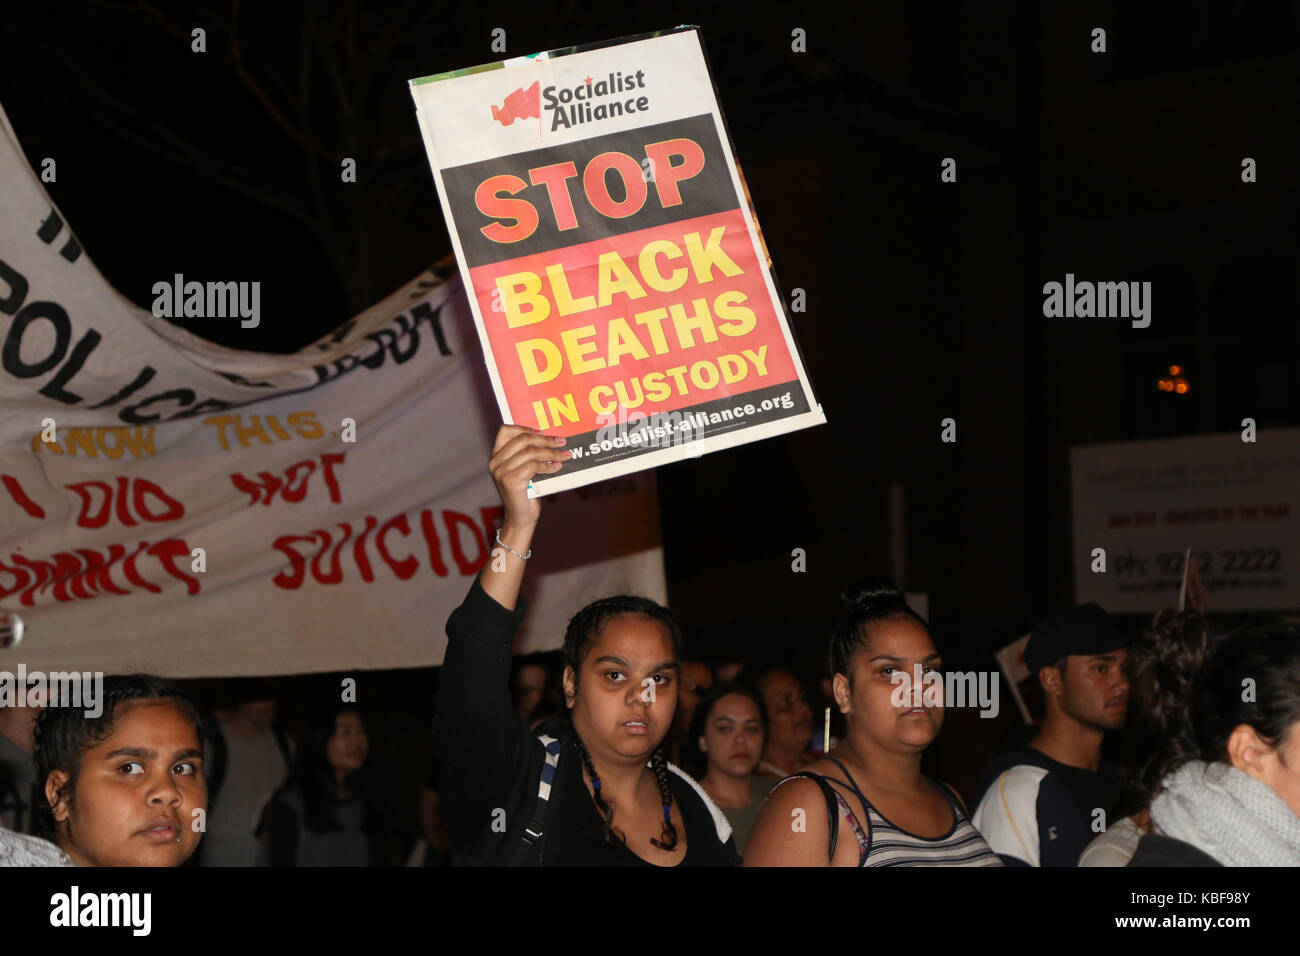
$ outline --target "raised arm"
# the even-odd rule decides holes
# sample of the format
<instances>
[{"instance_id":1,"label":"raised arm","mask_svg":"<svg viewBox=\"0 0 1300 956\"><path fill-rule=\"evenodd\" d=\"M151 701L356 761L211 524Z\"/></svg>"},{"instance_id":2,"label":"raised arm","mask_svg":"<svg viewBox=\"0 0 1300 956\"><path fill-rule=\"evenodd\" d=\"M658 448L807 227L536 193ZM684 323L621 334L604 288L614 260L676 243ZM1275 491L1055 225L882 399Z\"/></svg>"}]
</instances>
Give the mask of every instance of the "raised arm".
<instances>
[{"instance_id":1,"label":"raised arm","mask_svg":"<svg viewBox=\"0 0 1300 956\"><path fill-rule=\"evenodd\" d=\"M525 560L517 555L527 555L540 510L538 500L527 498L527 484L534 474L558 471L560 454L557 441L519 426L503 426L497 435L489 467L506 512L500 538L508 548L495 547L487 565L473 583L465 599L447 621L448 644L441 675L438 697L438 750L441 761L440 796L448 832L454 847L469 849L499 819L498 810L507 810L512 825L519 783L541 761L540 745L532 746L527 725L513 710L508 687L514 635L526 609L519 595Z\"/></svg>"},{"instance_id":2,"label":"raised arm","mask_svg":"<svg viewBox=\"0 0 1300 956\"><path fill-rule=\"evenodd\" d=\"M480 574L480 582L484 591L505 609L514 611L526 562L517 555L527 555L540 512L540 501L527 497L527 488L534 475L558 472L567 453L561 449L566 439L549 437L524 426L503 425L497 433L489 468L505 510L500 539L507 549L494 549L491 560Z\"/></svg>"}]
</instances>

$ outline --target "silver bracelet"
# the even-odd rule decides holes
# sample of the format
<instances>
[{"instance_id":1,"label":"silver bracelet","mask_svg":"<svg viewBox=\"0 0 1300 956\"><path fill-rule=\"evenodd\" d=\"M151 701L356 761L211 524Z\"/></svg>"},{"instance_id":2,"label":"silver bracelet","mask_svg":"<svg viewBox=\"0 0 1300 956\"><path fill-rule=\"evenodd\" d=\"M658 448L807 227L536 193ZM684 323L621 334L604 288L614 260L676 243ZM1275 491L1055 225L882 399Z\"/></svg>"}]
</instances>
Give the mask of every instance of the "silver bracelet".
<instances>
[{"instance_id":1,"label":"silver bracelet","mask_svg":"<svg viewBox=\"0 0 1300 956\"><path fill-rule=\"evenodd\" d=\"M509 552L522 560L528 560L532 554L531 547L526 555L518 553L511 548L502 541L500 535L500 529L496 529L495 542Z\"/></svg>"}]
</instances>

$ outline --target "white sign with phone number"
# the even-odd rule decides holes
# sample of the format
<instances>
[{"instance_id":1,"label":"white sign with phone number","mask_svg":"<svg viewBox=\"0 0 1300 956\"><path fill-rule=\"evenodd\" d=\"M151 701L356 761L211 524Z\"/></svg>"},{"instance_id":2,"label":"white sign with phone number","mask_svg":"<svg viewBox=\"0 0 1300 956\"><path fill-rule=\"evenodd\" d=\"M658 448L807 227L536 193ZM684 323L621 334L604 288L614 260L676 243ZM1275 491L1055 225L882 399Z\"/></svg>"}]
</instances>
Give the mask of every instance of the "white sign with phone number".
<instances>
[{"instance_id":1,"label":"white sign with phone number","mask_svg":"<svg viewBox=\"0 0 1300 956\"><path fill-rule=\"evenodd\" d=\"M1245 442L1239 433L1163 440L1082 446L1071 449L1076 597L1079 602L1095 601L1113 613L1149 612L1177 605L1186 549L1190 548L1213 611L1290 610L1300 608L1300 429L1258 430L1255 442ZM1096 549L1104 549L1104 571L1094 569L1100 566Z\"/></svg>"}]
</instances>

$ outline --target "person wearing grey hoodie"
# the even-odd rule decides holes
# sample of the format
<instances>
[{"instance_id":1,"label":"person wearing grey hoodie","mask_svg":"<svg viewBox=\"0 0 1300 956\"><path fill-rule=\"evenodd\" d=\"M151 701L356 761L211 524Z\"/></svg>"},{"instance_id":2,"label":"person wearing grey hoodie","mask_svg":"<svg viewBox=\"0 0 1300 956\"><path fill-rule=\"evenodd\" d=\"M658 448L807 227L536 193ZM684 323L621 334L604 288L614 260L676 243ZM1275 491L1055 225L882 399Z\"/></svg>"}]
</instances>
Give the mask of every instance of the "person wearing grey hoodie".
<instances>
[{"instance_id":1,"label":"person wearing grey hoodie","mask_svg":"<svg viewBox=\"0 0 1300 956\"><path fill-rule=\"evenodd\" d=\"M1300 866L1300 626L1280 625L1241 629L1216 643L1196 680L1189 712L1180 727L1158 791L1149 805L1152 832L1142 837L1129 866Z\"/></svg>"},{"instance_id":2,"label":"person wearing grey hoodie","mask_svg":"<svg viewBox=\"0 0 1300 956\"><path fill-rule=\"evenodd\" d=\"M74 865L70 858L56 845L44 839L0 828L0 867L69 867Z\"/></svg>"}]
</instances>

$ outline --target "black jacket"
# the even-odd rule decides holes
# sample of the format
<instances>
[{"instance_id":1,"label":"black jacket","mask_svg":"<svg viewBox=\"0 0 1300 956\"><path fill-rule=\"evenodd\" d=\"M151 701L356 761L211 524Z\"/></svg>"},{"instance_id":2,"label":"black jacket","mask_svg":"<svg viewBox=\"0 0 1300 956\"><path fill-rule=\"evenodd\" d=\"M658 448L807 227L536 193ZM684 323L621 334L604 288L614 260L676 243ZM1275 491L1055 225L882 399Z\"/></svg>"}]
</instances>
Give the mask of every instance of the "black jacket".
<instances>
[{"instance_id":1,"label":"black jacket","mask_svg":"<svg viewBox=\"0 0 1300 956\"><path fill-rule=\"evenodd\" d=\"M533 815L545 753L543 745L512 706L509 689L513 636L525 612L523 598L514 612L508 611L485 593L476 577L464 601L447 621L448 642L438 693L437 745L441 763L439 783L440 803L452 845L454 863L465 865L504 865L510 862ZM583 779L581 762L572 746L563 747L552 789L545 833L525 862L555 865L649 865L625 847L605 842L602 823ZM694 784L673 773L671 790L685 822L687 849L684 865L736 865L739 861L727 825L720 812L715 814Z\"/></svg>"}]
</instances>

